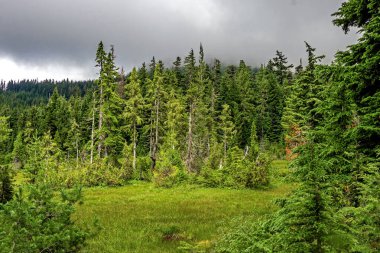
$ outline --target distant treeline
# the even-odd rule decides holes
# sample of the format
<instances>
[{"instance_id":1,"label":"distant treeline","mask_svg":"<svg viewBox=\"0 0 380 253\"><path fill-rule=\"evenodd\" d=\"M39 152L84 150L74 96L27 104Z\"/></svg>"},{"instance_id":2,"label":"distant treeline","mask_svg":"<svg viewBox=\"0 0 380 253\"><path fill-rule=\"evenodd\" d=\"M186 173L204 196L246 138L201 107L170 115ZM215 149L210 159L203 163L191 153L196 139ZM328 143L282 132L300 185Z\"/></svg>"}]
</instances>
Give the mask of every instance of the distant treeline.
<instances>
[{"instance_id":1,"label":"distant treeline","mask_svg":"<svg viewBox=\"0 0 380 253\"><path fill-rule=\"evenodd\" d=\"M49 98L53 93L55 87L57 87L59 93L66 98L73 96L78 96L83 97L87 91L94 88L94 80L79 81L75 81L67 79L61 81L57 81L52 79L48 79L40 81L36 79L23 79L25 80L14 81L12 80L8 82L0 81L0 90L1 90L0 94L1 104L6 104L11 107L26 106L46 104Z\"/></svg>"}]
</instances>

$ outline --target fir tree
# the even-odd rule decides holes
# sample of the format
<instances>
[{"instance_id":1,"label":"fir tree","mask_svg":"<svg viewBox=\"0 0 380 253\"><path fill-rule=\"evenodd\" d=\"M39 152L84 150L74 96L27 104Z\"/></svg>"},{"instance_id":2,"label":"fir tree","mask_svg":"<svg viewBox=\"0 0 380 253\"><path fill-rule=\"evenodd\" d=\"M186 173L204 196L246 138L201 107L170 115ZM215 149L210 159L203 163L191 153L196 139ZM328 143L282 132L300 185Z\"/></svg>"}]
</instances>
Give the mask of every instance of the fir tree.
<instances>
[{"instance_id":1,"label":"fir tree","mask_svg":"<svg viewBox=\"0 0 380 253\"><path fill-rule=\"evenodd\" d=\"M126 91L126 99L124 112L124 116L126 119L127 125L132 131L133 155L133 171L136 171L137 145L138 135L137 128L142 122L142 112L144 104L143 98L141 92L140 83L137 71L134 67L129 78L129 82L127 84L125 89ZM140 171L140 179L142 176L142 171Z\"/></svg>"},{"instance_id":2,"label":"fir tree","mask_svg":"<svg viewBox=\"0 0 380 253\"><path fill-rule=\"evenodd\" d=\"M222 134L222 139L224 154L224 158L226 158L227 154L227 150L232 146L233 138L235 134L235 128L231 115L231 110L229 106L230 105L225 104L224 106L223 104L223 109L220 116L220 130Z\"/></svg>"},{"instance_id":3,"label":"fir tree","mask_svg":"<svg viewBox=\"0 0 380 253\"><path fill-rule=\"evenodd\" d=\"M12 188L9 170L9 166L6 157L6 146L10 136L11 130L9 127L8 122L8 117L1 116L0 119L0 174L0 203L4 203L8 201L12 198L12 193L13 189Z\"/></svg>"}]
</instances>

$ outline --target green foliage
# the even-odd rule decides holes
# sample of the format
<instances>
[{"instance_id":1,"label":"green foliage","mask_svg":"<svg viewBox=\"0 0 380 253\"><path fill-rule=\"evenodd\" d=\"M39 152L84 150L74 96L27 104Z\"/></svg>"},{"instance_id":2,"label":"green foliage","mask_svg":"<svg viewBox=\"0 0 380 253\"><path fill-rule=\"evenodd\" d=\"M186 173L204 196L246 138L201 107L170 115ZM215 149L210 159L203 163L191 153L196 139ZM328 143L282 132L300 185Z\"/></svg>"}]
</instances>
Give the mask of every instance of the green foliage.
<instances>
[{"instance_id":1,"label":"green foliage","mask_svg":"<svg viewBox=\"0 0 380 253\"><path fill-rule=\"evenodd\" d=\"M0 203L5 203L10 200L12 199L13 193L13 189L11 180L11 176L9 170L9 168L5 165L0 165Z\"/></svg>"},{"instance_id":2,"label":"green foliage","mask_svg":"<svg viewBox=\"0 0 380 253\"><path fill-rule=\"evenodd\" d=\"M72 188L80 185L89 187L94 186L117 186L124 185L127 179L131 178L131 175L127 174L126 170L112 166L105 161L97 161L92 164L82 164L78 167L74 164L62 164L55 170L46 170L44 174L44 182L54 189L59 189L63 187Z\"/></svg>"},{"instance_id":3,"label":"green foliage","mask_svg":"<svg viewBox=\"0 0 380 253\"><path fill-rule=\"evenodd\" d=\"M254 120L253 119L251 126L250 140L249 153L251 159L254 160L256 159L259 154L259 144L257 135L256 124Z\"/></svg>"},{"instance_id":4,"label":"green foliage","mask_svg":"<svg viewBox=\"0 0 380 253\"><path fill-rule=\"evenodd\" d=\"M268 156L261 153L255 161L251 161L245 156L243 151L236 147L231 148L227 153L226 157L223 157L222 149L222 145L217 145L218 149L213 152L205 167L203 167L200 174L196 179L196 182L205 186L210 187L249 188L255 188L269 185L270 179L270 160Z\"/></svg>"},{"instance_id":5,"label":"green foliage","mask_svg":"<svg viewBox=\"0 0 380 253\"><path fill-rule=\"evenodd\" d=\"M6 145L9 139L9 136L11 132L11 129L9 129L8 122L8 118L6 117L0 117L0 203L4 203L10 200L12 197L13 190L10 177L9 164L8 166L6 155Z\"/></svg>"},{"instance_id":6,"label":"green foliage","mask_svg":"<svg viewBox=\"0 0 380 253\"><path fill-rule=\"evenodd\" d=\"M176 149L178 156L185 163L188 175L201 173L202 168L217 168L224 165L228 150L236 145L245 151L244 157L253 161L260 150L269 149L269 141L281 142L280 131L274 130L277 126L270 120L279 117L280 111L274 108L278 103L281 92L271 99L271 91L280 90L276 74L288 80L291 76L286 72L287 66L286 59L281 53L275 67L257 73L242 61L239 65L226 68L216 59L213 66L206 63L203 45L200 46L198 60L191 49L182 66L181 59L177 57L173 68L165 68L162 62L153 58L148 71L144 63L138 71L135 67L130 73L118 72L115 62L115 55L113 47L107 52L103 43L99 41L95 61L99 71L98 79L87 86L78 82L77 90L71 87L69 81L57 82L36 83L36 90L41 91L50 90L49 99L45 98L34 106L14 106L8 99L0 101L0 111L9 116L9 127L13 130L4 146L7 163L13 161L12 168L25 170L29 173L28 178L33 182L45 182L43 175L48 174L52 185L74 185L78 182L84 182L87 186L96 184L94 179L85 180L83 172L90 166L94 166L94 174L102 173L108 169L116 174L114 180L106 171L103 180L100 175L98 184L122 184L122 180L137 179L151 180L162 149L165 157L169 149ZM1 92L11 97L19 90L35 93L28 82L9 82L9 91ZM255 143L255 137L251 130L253 120L256 126L257 144L250 143L251 138ZM223 143L222 158L216 152L219 148L219 143ZM266 117L256 117L262 110ZM68 168L73 169L71 177Z\"/></svg>"},{"instance_id":7,"label":"green foliage","mask_svg":"<svg viewBox=\"0 0 380 253\"><path fill-rule=\"evenodd\" d=\"M46 133L41 138L34 134L33 139L31 143L27 144L27 148L28 160L26 161L25 168L29 174L29 178L33 183L38 182L45 182L45 178L44 175L50 170L56 170L59 166L60 150L55 142L51 139L50 133Z\"/></svg>"},{"instance_id":8,"label":"green foliage","mask_svg":"<svg viewBox=\"0 0 380 253\"><path fill-rule=\"evenodd\" d=\"M271 158L268 154L264 153L260 153L255 161L255 162L249 164L250 168L247 176L246 187L251 188L255 188L263 186L268 186L270 182L271 174L271 162L272 162Z\"/></svg>"},{"instance_id":9,"label":"green foliage","mask_svg":"<svg viewBox=\"0 0 380 253\"><path fill-rule=\"evenodd\" d=\"M256 217L248 219L237 219L233 221L234 224L233 229L227 230L220 239L219 239L214 248L215 252L222 253L244 253L259 252L257 253L271 252L270 248L269 248L263 243L259 243L260 238L263 236L261 231L263 225L261 220L257 221Z\"/></svg>"},{"instance_id":10,"label":"green foliage","mask_svg":"<svg viewBox=\"0 0 380 253\"><path fill-rule=\"evenodd\" d=\"M160 151L156 169L153 172L154 177L152 178L157 186L166 187L171 187L185 181L187 178L185 171L185 166L177 150L169 148L169 149Z\"/></svg>"},{"instance_id":11,"label":"green foliage","mask_svg":"<svg viewBox=\"0 0 380 253\"><path fill-rule=\"evenodd\" d=\"M41 185L39 186L30 186L26 195L21 188L15 195L14 199L5 204L0 207L0 215L2 222L0 226L0 246L1 252L21 252L78 252L83 245L88 234L87 232L77 227L71 219L72 214L74 211L74 204L79 201L80 195L80 189L74 191L70 193L61 193L61 200L57 200L48 186Z\"/></svg>"}]
</instances>

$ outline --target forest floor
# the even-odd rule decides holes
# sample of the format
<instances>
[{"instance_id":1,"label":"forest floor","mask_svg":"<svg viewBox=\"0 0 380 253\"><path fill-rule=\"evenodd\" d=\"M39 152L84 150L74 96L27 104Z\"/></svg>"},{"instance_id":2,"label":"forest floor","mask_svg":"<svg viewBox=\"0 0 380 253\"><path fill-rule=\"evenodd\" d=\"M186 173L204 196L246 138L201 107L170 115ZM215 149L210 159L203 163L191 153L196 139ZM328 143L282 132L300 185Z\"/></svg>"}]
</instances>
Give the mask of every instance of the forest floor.
<instances>
[{"instance_id":1,"label":"forest floor","mask_svg":"<svg viewBox=\"0 0 380 253\"><path fill-rule=\"evenodd\" d=\"M258 218L271 213L277 208L273 201L274 199L285 196L294 186L276 179L268 189L253 190L247 189L224 189L202 188L196 186L186 185L169 189L157 188L151 183L135 182L122 187L102 187L88 188L84 190L84 203L78 207L74 217L79 224L91 224L96 218L101 228L97 235L90 239L82 252L143 252L180 252L179 247L190 244L205 249L211 246L216 239L221 235L223 229L231 225L232 219ZM286 169L286 161L275 161L273 164L276 171L282 174Z\"/></svg>"}]
</instances>

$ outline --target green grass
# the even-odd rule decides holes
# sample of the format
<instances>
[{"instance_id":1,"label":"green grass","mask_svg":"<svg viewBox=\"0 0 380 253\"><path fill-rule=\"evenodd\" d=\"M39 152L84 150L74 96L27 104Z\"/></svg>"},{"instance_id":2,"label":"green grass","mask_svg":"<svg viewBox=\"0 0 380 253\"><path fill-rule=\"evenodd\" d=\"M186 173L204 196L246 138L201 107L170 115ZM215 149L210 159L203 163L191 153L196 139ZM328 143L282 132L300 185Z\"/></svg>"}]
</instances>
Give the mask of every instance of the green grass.
<instances>
[{"instance_id":1,"label":"green grass","mask_svg":"<svg viewBox=\"0 0 380 253\"><path fill-rule=\"evenodd\" d=\"M234 218L254 215L256 218L272 212L277 208L271 200L286 195L293 187L289 184L280 183L266 190L255 190L211 189L185 186L169 189L157 188L149 183L137 182L127 186L115 188L89 188L84 190L84 204L77 207L75 218L79 224L91 223L96 216L102 228L94 238L89 239L88 244L81 252L177 252L181 239L196 244L208 244L218 238L218 231Z\"/></svg>"}]
</instances>

